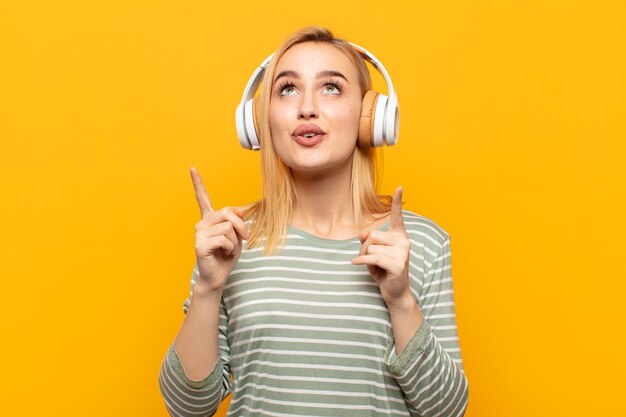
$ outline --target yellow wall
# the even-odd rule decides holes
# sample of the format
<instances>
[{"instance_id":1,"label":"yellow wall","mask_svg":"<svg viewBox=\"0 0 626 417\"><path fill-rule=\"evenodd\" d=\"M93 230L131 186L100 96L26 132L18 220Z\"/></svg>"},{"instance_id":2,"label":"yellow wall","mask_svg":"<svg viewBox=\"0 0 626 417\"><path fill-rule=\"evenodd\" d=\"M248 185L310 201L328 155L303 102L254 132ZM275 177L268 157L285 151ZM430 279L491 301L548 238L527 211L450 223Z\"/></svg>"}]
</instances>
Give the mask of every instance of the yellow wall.
<instances>
[{"instance_id":1,"label":"yellow wall","mask_svg":"<svg viewBox=\"0 0 626 417\"><path fill-rule=\"evenodd\" d=\"M3 415L17 416L167 416L156 381L161 361L181 323L194 259L194 224L200 220L188 168L194 164L201 171L215 207L246 204L260 196L259 155L241 148L235 135L234 112L250 73L293 29L319 23L376 54L389 70L398 92L402 118L398 147L386 149L382 192L391 193L398 183L404 186L405 207L434 220L452 235L454 285L462 354L470 385L469 417L618 415L626 406L623 393L624 359L624 215L626 211L624 157L624 91L623 33L618 33L618 1L418 1L399 6L377 1L281 2L262 8L257 3L192 1L27 1L0 3L0 245Z\"/></svg>"}]
</instances>

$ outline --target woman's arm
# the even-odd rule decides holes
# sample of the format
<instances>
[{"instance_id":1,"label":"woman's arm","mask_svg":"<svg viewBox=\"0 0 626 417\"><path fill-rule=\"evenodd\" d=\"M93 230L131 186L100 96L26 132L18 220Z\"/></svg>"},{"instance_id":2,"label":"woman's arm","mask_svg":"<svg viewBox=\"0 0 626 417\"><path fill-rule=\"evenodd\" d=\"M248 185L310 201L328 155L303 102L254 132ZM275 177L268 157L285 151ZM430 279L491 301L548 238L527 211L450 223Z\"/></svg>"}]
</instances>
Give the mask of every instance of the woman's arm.
<instances>
[{"instance_id":1,"label":"woman's arm","mask_svg":"<svg viewBox=\"0 0 626 417\"><path fill-rule=\"evenodd\" d=\"M415 309L407 308L394 311L390 309L394 339L408 340L405 346L397 345L391 340L385 356L385 361L404 393L412 415L423 417L433 416L448 417L459 417L463 415L467 406L469 394L468 382L463 370L455 316L452 278L451 274L450 241L447 235L429 269L424 271L423 293L419 295L422 306L421 312L414 300ZM408 335L415 327L412 337ZM420 322L416 328L415 322Z\"/></svg>"},{"instance_id":2,"label":"woman's arm","mask_svg":"<svg viewBox=\"0 0 626 417\"><path fill-rule=\"evenodd\" d=\"M195 284L191 303L175 341L175 347L188 377L193 380L200 380L207 376L213 368L219 357L218 346L218 332L221 292L209 291L201 288L202 282Z\"/></svg>"},{"instance_id":3,"label":"woman's arm","mask_svg":"<svg viewBox=\"0 0 626 417\"><path fill-rule=\"evenodd\" d=\"M198 271L196 266L192 275L191 294L184 304L185 318L176 338L169 348L160 370L159 385L168 411L174 416L212 416L217 410L221 402L232 390L228 360L229 350L226 335L226 315L220 294L207 291L197 285Z\"/></svg>"},{"instance_id":4,"label":"woman's arm","mask_svg":"<svg viewBox=\"0 0 626 417\"><path fill-rule=\"evenodd\" d=\"M389 232L373 230L363 232L360 236L362 245L358 256L352 260L352 264L365 264L379 287L381 294L389 310L392 328L392 337L385 355L385 361L403 391L412 415L423 417L458 417L464 414L469 395L467 379L463 373L456 324L451 271L449 235L433 222L402 210L402 187L398 187L394 193L391 207ZM412 251L419 247L424 250L421 257ZM424 282L419 282L418 276L423 277ZM405 215L410 228L406 228Z\"/></svg>"}]
</instances>

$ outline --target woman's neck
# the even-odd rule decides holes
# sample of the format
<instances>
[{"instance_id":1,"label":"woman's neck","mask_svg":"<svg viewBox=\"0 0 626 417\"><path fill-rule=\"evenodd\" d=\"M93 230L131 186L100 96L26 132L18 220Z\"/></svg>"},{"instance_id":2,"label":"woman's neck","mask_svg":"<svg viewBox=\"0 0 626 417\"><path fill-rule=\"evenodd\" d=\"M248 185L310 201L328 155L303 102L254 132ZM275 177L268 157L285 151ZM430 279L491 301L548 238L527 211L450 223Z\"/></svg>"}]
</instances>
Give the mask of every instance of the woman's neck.
<instances>
[{"instance_id":1,"label":"woman's neck","mask_svg":"<svg viewBox=\"0 0 626 417\"><path fill-rule=\"evenodd\" d=\"M297 227L301 227L307 230L315 230L324 235L329 235L334 230L346 227L350 228L354 226L349 178L332 176L327 176L318 178L294 178L298 198L294 205L292 217L292 224Z\"/></svg>"},{"instance_id":2,"label":"woman's neck","mask_svg":"<svg viewBox=\"0 0 626 417\"><path fill-rule=\"evenodd\" d=\"M343 239L352 238L357 235L359 231L353 217L351 191L351 165L347 164L337 171L324 173L317 175L306 172L298 172L292 171L298 199L294 205L291 222L293 226L319 236L334 239Z\"/></svg>"}]
</instances>

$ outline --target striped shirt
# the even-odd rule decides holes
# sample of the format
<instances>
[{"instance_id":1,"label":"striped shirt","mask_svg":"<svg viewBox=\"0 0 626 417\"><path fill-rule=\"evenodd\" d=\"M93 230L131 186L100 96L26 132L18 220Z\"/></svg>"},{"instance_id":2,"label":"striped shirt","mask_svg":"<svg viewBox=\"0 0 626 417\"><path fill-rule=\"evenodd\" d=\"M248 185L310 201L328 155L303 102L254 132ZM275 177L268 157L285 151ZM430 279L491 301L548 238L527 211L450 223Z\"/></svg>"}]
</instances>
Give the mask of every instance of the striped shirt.
<instances>
[{"instance_id":1,"label":"striped shirt","mask_svg":"<svg viewBox=\"0 0 626 417\"><path fill-rule=\"evenodd\" d=\"M229 276L223 292L219 324L219 360L210 374L201 381L191 381L185 373L172 341L160 368L159 385L167 409L172 416L212 416L226 396L232 394L227 416L338 416L385 416L458 417L464 414L469 397L468 382L464 374L456 324L451 267L449 235L433 221L404 209L403 218L410 242L409 276L412 293L424 317L420 326L400 355L396 354L389 312L376 283L369 274L366 265L352 265L350 260L358 256L361 244L358 238L343 240L324 239L290 226L286 243L275 256L264 256L261 248L249 249L244 245L240 258ZM185 314L191 302L198 271L196 264L192 273L190 296L182 303ZM389 231L389 221L378 230Z\"/></svg>"}]
</instances>

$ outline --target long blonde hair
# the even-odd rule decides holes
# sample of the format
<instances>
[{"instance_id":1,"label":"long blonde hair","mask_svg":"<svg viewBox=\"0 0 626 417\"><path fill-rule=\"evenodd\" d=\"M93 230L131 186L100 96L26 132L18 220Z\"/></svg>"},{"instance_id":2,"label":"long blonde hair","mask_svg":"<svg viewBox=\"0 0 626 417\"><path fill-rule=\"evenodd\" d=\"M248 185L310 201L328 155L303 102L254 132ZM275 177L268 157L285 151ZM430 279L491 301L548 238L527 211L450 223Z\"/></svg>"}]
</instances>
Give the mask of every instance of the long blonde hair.
<instances>
[{"instance_id":1,"label":"long blonde hair","mask_svg":"<svg viewBox=\"0 0 626 417\"><path fill-rule=\"evenodd\" d=\"M359 53L349 43L342 39L335 38L330 30L316 26L310 26L297 31L287 38L274 54L265 71L262 82L263 87L260 96L255 100L260 100L259 117L260 145L262 165L263 198L244 208L244 220L252 220L248 248L259 247L265 239L264 255L272 255L276 253L277 247L285 244L288 228L293 210L293 203L297 197L294 180L290 169L275 152L269 126L269 106L272 88L272 83L277 63L285 52L294 45L305 42L323 42L333 45L345 53L357 69L362 98L371 87L371 78L365 62ZM382 149L369 147L365 148L358 147L356 137L352 163L351 188L353 216L355 223L359 229L364 228L369 217L389 213L392 197L388 195L378 195L376 191L379 186L378 160L382 161Z\"/></svg>"}]
</instances>

